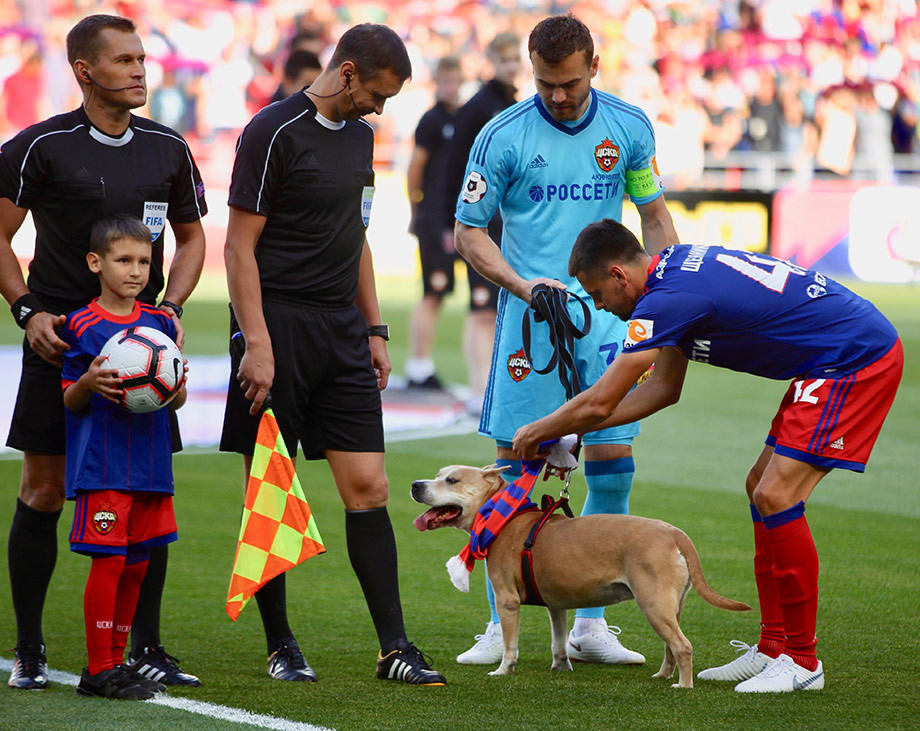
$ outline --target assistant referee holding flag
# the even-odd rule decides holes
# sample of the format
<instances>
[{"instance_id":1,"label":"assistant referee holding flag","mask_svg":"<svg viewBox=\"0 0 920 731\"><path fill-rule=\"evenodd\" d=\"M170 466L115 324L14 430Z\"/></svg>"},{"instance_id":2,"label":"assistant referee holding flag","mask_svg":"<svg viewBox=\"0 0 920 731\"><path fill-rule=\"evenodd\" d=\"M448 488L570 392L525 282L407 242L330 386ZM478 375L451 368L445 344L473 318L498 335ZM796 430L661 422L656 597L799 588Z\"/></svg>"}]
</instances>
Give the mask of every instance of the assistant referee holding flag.
<instances>
[{"instance_id":1,"label":"assistant referee holding flag","mask_svg":"<svg viewBox=\"0 0 920 731\"><path fill-rule=\"evenodd\" d=\"M348 29L341 38L326 69L310 87L259 112L240 135L230 189L230 210L225 256L232 311L231 330L245 337L245 354L234 353L221 449L243 454L245 475L249 475L260 410L270 389L273 410L290 454L295 457L299 441L307 459L326 458L344 505L348 554L363 591L380 642L376 676L419 685L445 685L444 676L431 669L420 651L406 639L398 585L396 543L386 506L388 501L380 390L386 387L391 368L386 346L388 328L381 322L371 252L365 236L374 196L373 129L361 117L382 111L386 100L397 94L412 71L404 43L394 31L384 25L364 24ZM316 675L307 664L287 622L284 573L256 593L269 647L268 674L281 681L316 681Z\"/></svg>"}]
</instances>

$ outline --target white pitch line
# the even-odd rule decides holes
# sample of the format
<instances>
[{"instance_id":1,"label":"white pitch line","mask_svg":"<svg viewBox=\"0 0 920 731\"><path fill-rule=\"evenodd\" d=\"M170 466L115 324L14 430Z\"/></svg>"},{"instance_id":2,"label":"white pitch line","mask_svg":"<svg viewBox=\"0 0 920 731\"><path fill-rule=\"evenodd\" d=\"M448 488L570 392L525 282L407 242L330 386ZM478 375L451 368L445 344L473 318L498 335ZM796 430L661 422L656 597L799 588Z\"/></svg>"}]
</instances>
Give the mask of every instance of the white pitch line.
<instances>
[{"instance_id":1,"label":"white pitch line","mask_svg":"<svg viewBox=\"0 0 920 731\"><path fill-rule=\"evenodd\" d=\"M171 697L165 694L158 694L145 703L160 705L220 720L281 731L333 731L328 728L257 713L212 703L177 697ZM48 672L49 680L60 684L76 687L80 679L77 675L53 669ZM13 661L0 657L0 671L11 672L13 667Z\"/></svg>"}]
</instances>

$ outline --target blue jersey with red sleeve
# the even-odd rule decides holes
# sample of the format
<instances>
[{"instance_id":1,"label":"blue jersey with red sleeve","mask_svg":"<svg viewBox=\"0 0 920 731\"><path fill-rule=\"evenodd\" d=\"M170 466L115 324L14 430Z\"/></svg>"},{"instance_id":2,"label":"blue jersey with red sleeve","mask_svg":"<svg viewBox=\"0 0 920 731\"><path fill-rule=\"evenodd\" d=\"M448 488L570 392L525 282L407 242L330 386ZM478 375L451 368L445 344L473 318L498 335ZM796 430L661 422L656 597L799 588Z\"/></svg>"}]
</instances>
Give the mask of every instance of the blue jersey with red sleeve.
<instances>
[{"instance_id":1,"label":"blue jersey with red sleeve","mask_svg":"<svg viewBox=\"0 0 920 731\"><path fill-rule=\"evenodd\" d=\"M93 392L88 405L79 413L66 409L66 493L68 499L74 499L79 491L108 489L173 494L172 445L168 412L164 409L149 413L131 413ZM117 316L103 310L95 299L87 306L69 314L60 336L71 347L63 356L62 386L64 390L83 375L111 336L130 326L147 326L162 331L175 341L176 328L169 316L157 308L136 301L131 315Z\"/></svg>"},{"instance_id":2,"label":"blue jersey with red sleeve","mask_svg":"<svg viewBox=\"0 0 920 731\"><path fill-rule=\"evenodd\" d=\"M772 257L718 246L673 245L652 260L644 294L638 300L629 325L623 350L634 351L674 345L693 360L773 379L806 378L842 378L879 359L891 349L898 337L895 328L871 303L824 275Z\"/></svg>"}]
</instances>

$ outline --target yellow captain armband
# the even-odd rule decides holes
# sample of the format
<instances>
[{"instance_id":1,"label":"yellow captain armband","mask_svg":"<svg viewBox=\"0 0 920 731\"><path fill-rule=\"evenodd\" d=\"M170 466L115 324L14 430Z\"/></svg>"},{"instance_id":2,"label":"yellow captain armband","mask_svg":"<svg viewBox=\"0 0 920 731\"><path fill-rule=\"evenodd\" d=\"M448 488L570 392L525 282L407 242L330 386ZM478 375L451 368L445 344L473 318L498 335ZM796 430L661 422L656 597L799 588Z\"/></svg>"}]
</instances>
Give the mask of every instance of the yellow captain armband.
<instances>
[{"instance_id":1,"label":"yellow captain armband","mask_svg":"<svg viewBox=\"0 0 920 731\"><path fill-rule=\"evenodd\" d=\"M420 203L424 198L424 194L422 190L414 190L410 192L410 201L413 203Z\"/></svg>"},{"instance_id":2,"label":"yellow captain armband","mask_svg":"<svg viewBox=\"0 0 920 731\"><path fill-rule=\"evenodd\" d=\"M626 170L626 190L629 195L634 198L640 198L649 196L658 192L662 187L660 179L656 174L652 166L644 169L635 171L631 170Z\"/></svg>"}]
</instances>

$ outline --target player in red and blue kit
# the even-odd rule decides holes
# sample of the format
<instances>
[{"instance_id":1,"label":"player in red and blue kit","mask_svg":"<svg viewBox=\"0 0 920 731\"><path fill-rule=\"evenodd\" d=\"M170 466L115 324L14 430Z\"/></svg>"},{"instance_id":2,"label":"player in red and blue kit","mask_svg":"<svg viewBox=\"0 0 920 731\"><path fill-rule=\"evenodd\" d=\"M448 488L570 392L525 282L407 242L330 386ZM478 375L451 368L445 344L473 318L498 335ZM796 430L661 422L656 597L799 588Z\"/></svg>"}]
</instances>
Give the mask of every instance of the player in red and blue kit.
<instances>
[{"instance_id":1,"label":"player in red and blue kit","mask_svg":"<svg viewBox=\"0 0 920 731\"><path fill-rule=\"evenodd\" d=\"M793 379L770 428L766 444L745 481L755 528L754 570L761 610L761 635L755 646L734 642L745 653L728 664L700 672L701 679L739 681L736 692L781 692L824 688L824 666L816 657L818 553L804 515L805 503L820 480L834 467L862 472L893 400L903 371L903 350L895 328L873 305L824 275L772 257L718 247L673 245L654 258L646 255L630 230L608 218L585 227L572 250L569 267L597 306L629 322L624 351L595 385L547 417L517 430L513 448L523 459L533 459L539 443L556 436L608 427L645 417L678 400L690 359L774 379ZM654 362L655 368L649 380L630 392L631 385Z\"/></svg>"},{"instance_id":2,"label":"player in red and blue kit","mask_svg":"<svg viewBox=\"0 0 920 731\"><path fill-rule=\"evenodd\" d=\"M100 351L112 336L130 326L148 326L176 339L176 329L169 314L135 299L149 279L152 247L150 230L138 219L120 214L93 226L87 258L90 270L99 275L101 297L68 315L59 337L70 346L63 358L62 385L66 410L66 497L76 502L70 539L71 549L94 558L83 598L89 661L77 689L80 694L123 699L147 699L166 687L122 663L151 549L178 539L173 506L172 442L168 410L132 414L117 405L121 393L117 370L109 367ZM172 402L178 407L185 398L184 387Z\"/></svg>"}]
</instances>

